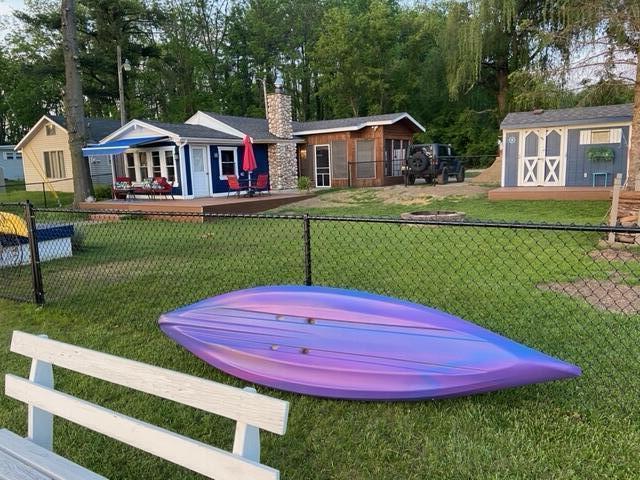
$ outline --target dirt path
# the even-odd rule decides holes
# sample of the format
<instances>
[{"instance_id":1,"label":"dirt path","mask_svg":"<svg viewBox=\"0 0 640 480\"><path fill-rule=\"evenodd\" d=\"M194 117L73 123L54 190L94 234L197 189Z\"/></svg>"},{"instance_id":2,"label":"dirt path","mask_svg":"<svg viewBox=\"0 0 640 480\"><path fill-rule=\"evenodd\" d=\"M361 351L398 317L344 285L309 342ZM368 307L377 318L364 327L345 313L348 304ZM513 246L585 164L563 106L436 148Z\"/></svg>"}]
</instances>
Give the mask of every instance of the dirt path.
<instances>
[{"instance_id":1,"label":"dirt path","mask_svg":"<svg viewBox=\"0 0 640 480\"><path fill-rule=\"evenodd\" d=\"M385 203L409 205L424 204L431 199L438 199L448 197L477 197L485 195L490 187L470 184L469 182L451 184L432 186L421 183L411 186L397 185L385 187L344 189L322 195L296 203L296 206L315 208L335 207L346 206L363 203L365 201L380 201Z\"/></svg>"}]
</instances>

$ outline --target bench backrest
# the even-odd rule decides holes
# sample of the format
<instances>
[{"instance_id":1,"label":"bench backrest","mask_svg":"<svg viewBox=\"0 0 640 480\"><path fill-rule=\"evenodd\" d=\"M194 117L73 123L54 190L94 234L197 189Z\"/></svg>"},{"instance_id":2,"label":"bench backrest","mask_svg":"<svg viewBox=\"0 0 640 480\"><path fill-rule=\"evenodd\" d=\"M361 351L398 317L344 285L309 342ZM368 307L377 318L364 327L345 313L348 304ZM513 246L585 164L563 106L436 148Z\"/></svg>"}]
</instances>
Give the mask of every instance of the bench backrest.
<instances>
[{"instance_id":1,"label":"bench backrest","mask_svg":"<svg viewBox=\"0 0 640 480\"><path fill-rule=\"evenodd\" d=\"M53 414L136 447L211 478L221 479L279 479L279 471L259 463L259 428L280 434L285 434L288 414L288 402L255 393L253 389L240 389L169 370L21 332L14 331L10 351L33 358L30 380L8 374L5 378L6 395L29 404L29 439L51 450L52 424ZM52 365L57 366L233 419L237 422L233 453L220 449L93 404L53 389Z\"/></svg>"}]
</instances>

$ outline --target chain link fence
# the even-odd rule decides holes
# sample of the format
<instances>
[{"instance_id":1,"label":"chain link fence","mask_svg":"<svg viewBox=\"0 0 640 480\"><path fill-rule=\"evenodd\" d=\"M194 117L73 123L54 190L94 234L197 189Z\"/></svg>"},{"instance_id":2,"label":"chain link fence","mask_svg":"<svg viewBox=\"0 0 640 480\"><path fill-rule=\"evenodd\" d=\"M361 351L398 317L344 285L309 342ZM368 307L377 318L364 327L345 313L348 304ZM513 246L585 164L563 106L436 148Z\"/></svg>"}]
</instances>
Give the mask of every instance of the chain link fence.
<instances>
[{"instance_id":1,"label":"chain link fence","mask_svg":"<svg viewBox=\"0 0 640 480\"><path fill-rule=\"evenodd\" d=\"M640 235L640 228L473 222L412 221L389 218L322 217L303 215L219 215L157 214L110 211L98 214L66 209L37 209L21 204L3 204L0 209L23 219L33 218L37 241L30 245L16 230L21 222L0 220L1 256L0 297L39 302L98 321L106 315L124 320L157 318L160 313L220 293L258 285L287 284L308 284L358 289L401 298L438 308L582 367L584 374L580 380L565 383L564 394L578 402L585 396L612 405L638 410L637 392L640 388L636 370L640 360L640 250L636 247L612 249L602 241L611 233L633 238ZM31 261L34 247L41 258L36 269Z\"/></svg>"}]
</instances>

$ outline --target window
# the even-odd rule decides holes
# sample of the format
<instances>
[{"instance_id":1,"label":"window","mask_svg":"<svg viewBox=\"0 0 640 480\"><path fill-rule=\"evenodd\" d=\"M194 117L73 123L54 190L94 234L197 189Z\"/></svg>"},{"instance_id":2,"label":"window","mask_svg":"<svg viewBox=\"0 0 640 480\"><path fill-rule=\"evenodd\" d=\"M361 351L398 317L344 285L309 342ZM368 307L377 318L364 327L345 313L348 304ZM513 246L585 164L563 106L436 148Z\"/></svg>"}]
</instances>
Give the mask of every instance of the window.
<instances>
[{"instance_id":1,"label":"window","mask_svg":"<svg viewBox=\"0 0 640 480\"><path fill-rule=\"evenodd\" d=\"M622 128L615 128L611 129L605 129L583 130L580 131L580 137L579 142L581 145L596 144L612 144L621 143L622 132Z\"/></svg>"},{"instance_id":2,"label":"window","mask_svg":"<svg viewBox=\"0 0 640 480\"><path fill-rule=\"evenodd\" d=\"M46 124L45 128L46 134L47 136L51 136L56 135L56 129L55 125L51 124Z\"/></svg>"},{"instance_id":3,"label":"window","mask_svg":"<svg viewBox=\"0 0 640 480\"><path fill-rule=\"evenodd\" d=\"M56 179L66 178L65 172L64 157L62 151L52 151L50 152L44 152L44 164L47 178Z\"/></svg>"},{"instance_id":4,"label":"window","mask_svg":"<svg viewBox=\"0 0 640 480\"><path fill-rule=\"evenodd\" d=\"M400 140L386 139L384 146L384 176L402 176L402 167L409 141L407 140Z\"/></svg>"},{"instance_id":5,"label":"window","mask_svg":"<svg viewBox=\"0 0 640 480\"><path fill-rule=\"evenodd\" d=\"M138 152L138 159L140 174L140 181L141 181L150 177L148 165L147 152ZM132 178L136 178L135 174ZM153 154L158 152L152 152Z\"/></svg>"},{"instance_id":6,"label":"window","mask_svg":"<svg viewBox=\"0 0 640 480\"><path fill-rule=\"evenodd\" d=\"M236 156L236 148L227 148L219 147L219 164L220 178L225 180L227 175L233 175L237 176L238 174Z\"/></svg>"},{"instance_id":7,"label":"window","mask_svg":"<svg viewBox=\"0 0 640 480\"><path fill-rule=\"evenodd\" d=\"M127 176L133 181L137 180L136 173L136 168L134 154L132 153L128 153L127 152L126 157Z\"/></svg>"},{"instance_id":8,"label":"window","mask_svg":"<svg viewBox=\"0 0 640 480\"><path fill-rule=\"evenodd\" d=\"M158 177L162 177L161 154L161 152L157 151L153 151L152 154L152 172L151 177L155 178Z\"/></svg>"},{"instance_id":9,"label":"window","mask_svg":"<svg viewBox=\"0 0 640 480\"><path fill-rule=\"evenodd\" d=\"M331 174L333 178L342 179L348 178L347 148L347 141L333 141L331 144L331 165L332 169Z\"/></svg>"},{"instance_id":10,"label":"window","mask_svg":"<svg viewBox=\"0 0 640 480\"><path fill-rule=\"evenodd\" d=\"M374 145L374 140L358 140L356 143L356 178L362 179L363 178L375 178L375 168Z\"/></svg>"},{"instance_id":11,"label":"window","mask_svg":"<svg viewBox=\"0 0 640 480\"><path fill-rule=\"evenodd\" d=\"M166 176L166 177L169 182L173 182L176 180L174 155L172 151L165 151Z\"/></svg>"}]
</instances>

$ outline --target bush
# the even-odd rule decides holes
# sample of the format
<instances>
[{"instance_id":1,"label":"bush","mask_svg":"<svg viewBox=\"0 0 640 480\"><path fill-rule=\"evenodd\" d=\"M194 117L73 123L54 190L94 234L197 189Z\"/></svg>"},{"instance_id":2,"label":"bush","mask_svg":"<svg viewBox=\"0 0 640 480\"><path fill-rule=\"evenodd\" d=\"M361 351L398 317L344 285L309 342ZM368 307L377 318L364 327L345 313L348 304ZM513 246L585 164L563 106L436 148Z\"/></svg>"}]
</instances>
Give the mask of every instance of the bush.
<instances>
[{"instance_id":1,"label":"bush","mask_svg":"<svg viewBox=\"0 0 640 480\"><path fill-rule=\"evenodd\" d=\"M111 191L111 186L109 185L98 185L94 186L94 195L96 200L104 200L111 199L112 194Z\"/></svg>"},{"instance_id":2,"label":"bush","mask_svg":"<svg viewBox=\"0 0 640 480\"><path fill-rule=\"evenodd\" d=\"M310 190L311 186L310 178L305 176L302 176L298 178L298 180L297 185L299 190L308 192Z\"/></svg>"}]
</instances>

